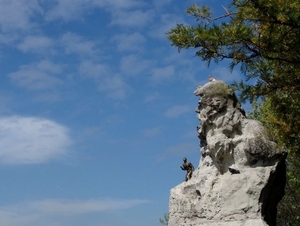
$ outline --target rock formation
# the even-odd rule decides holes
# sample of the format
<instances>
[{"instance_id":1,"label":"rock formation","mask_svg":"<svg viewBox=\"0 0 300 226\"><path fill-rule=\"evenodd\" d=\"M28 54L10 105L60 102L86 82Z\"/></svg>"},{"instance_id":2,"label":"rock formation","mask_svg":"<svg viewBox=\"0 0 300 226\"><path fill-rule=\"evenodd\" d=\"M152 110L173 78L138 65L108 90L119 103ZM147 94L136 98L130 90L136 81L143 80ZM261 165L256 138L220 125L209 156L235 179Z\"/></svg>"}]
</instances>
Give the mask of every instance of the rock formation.
<instances>
[{"instance_id":1,"label":"rock formation","mask_svg":"<svg viewBox=\"0 0 300 226\"><path fill-rule=\"evenodd\" d=\"M277 204L284 195L284 190L286 177L285 164L286 153L277 146L261 123L255 120L247 118L232 89L225 82L216 80L198 87L194 94L200 96L199 105L196 110L200 124L197 128L200 141L201 155L199 166L194 172L191 180L182 183L175 187L171 191L169 206L169 226L261 226L265 225L276 226Z\"/></svg>"}]
</instances>

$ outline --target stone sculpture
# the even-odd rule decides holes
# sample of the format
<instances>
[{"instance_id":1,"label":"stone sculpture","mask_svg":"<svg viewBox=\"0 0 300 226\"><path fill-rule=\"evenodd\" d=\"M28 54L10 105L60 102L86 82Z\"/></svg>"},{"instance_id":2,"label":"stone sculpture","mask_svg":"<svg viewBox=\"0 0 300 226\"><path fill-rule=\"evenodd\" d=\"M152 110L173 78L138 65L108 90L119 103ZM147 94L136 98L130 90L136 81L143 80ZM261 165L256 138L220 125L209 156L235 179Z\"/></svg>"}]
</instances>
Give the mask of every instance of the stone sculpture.
<instances>
[{"instance_id":1,"label":"stone sculpture","mask_svg":"<svg viewBox=\"0 0 300 226\"><path fill-rule=\"evenodd\" d=\"M286 177L285 164L286 152L280 149L260 122L246 117L245 113L232 89L224 81L215 80L197 88L194 94L200 97L196 111L200 124L197 128L201 151L200 162L191 179L171 189L169 208L169 226L276 226L277 204L284 195L284 190Z\"/></svg>"},{"instance_id":2,"label":"stone sculpture","mask_svg":"<svg viewBox=\"0 0 300 226\"><path fill-rule=\"evenodd\" d=\"M187 171L185 178L185 181L189 181L187 180L191 179L193 171L194 171L194 165L193 167L192 163L191 163L186 160L188 159L184 157L183 159L183 163L184 162L182 166L180 166L181 169Z\"/></svg>"}]
</instances>

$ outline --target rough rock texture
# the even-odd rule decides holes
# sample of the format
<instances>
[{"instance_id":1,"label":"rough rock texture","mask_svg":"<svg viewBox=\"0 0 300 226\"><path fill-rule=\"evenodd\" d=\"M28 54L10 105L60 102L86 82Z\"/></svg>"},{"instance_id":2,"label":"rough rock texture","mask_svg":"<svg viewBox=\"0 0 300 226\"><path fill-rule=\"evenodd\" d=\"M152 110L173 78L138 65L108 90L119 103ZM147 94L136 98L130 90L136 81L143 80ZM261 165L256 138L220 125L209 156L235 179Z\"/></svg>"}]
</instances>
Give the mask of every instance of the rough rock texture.
<instances>
[{"instance_id":1,"label":"rough rock texture","mask_svg":"<svg viewBox=\"0 0 300 226\"><path fill-rule=\"evenodd\" d=\"M192 179L171 189L169 208L169 226L261 226L265 225L276 226L277 204L284 195L284 190L286 177L285 164L286 153L278 148L269 135L267 131L260 122L247 118L232 89L225 83L221 81L214 81L198 87L194 94L200 96L199 105L196 110L201 125L197 127L201 150L201 158L198 168L194 171Z\"/></svg>"}]
</instances>

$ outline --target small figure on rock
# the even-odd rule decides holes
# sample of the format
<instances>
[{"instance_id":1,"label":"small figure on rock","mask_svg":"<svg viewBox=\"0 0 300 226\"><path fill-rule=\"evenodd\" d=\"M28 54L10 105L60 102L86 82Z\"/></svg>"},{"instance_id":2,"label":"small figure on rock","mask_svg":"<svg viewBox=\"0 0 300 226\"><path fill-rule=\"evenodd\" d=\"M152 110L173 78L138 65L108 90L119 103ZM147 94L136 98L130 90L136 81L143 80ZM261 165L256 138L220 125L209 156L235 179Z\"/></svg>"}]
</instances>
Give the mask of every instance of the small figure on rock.
<instances>
[{"instance_id":1,"label":"small figure on rock","mask_svg":"<svg viewBox=\"0 0 300 226\"><path fill-rule=\"evenodd\" d=\"M185 177L185 181L189 181L187 180L191 179L193 171L194 171L194 165L193 167L192 163L191 163L186 160L188 159L184 157L183 159L183 163L184 162L182 166L179 167L183 170L186 170L187 172Z\"/></svg>"}]
</instances>

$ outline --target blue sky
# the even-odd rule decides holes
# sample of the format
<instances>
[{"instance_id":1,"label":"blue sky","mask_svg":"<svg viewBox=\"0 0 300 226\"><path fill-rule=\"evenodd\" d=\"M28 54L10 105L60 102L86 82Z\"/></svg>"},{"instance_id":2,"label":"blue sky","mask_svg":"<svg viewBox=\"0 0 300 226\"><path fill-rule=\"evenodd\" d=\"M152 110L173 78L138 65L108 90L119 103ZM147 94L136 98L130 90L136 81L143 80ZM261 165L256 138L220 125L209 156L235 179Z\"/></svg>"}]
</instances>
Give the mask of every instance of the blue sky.
<instances>
[{"instance_id":1,"label":"blue sky","mask_svg":"<svg viewBox=\"0 0 300 226\"><path fill-rule=\"evenodd\" d=\"M196 127L199 123L194 110L199 99L192 94L197 85L207 83L209 74L228 83L241 78L239 72L230 73L227 64L212 65L209 69L206 63L195 57L193 51L184 51L179 54L176 48L171 46L164 34L178 23L193 22L185 14L185 9L195 3L202 4L208 1L142 0L0 0L0 63L1 67L0 100L0 194L0 223L6 226L141 226L160 226L158 219L168 210L169 190L183 181L185 173L179 169L184 155L197 167L200 157ZM216 12L224 12L219 0L211 0L210 4Z\"/></svg>"}]
</instances>

